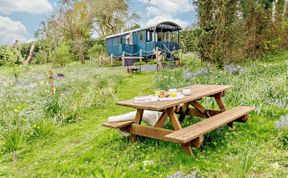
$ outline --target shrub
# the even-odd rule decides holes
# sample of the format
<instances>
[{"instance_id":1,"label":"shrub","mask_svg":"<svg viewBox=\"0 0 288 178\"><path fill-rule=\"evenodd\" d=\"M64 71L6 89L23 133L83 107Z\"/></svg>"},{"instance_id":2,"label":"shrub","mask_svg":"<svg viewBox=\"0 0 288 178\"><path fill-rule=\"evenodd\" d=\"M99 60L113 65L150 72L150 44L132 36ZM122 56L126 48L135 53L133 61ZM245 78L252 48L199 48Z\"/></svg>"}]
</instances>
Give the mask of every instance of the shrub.
<instances>
[{"instance_id":1,"label":"shrub","mask_svg":"<svg viewBox=\"0 0 288 178\"><path fill-rule=\"evenodd\" d=\"M51 134L53 128L53 124L50 120L46 119L41 119L39 120L38 120L33 124L31 134L31 138L43 138L49 135L50 134Z\"/></svg>"},{"instance_id":2,"label":"shrub","mask_svg":"<svg viewBox=\"0 0 288 178\"><path fill-rule=\"evenodd\" d=\"M94 46L88 50L88 54L90 58L90 59L94 59L94 60L100 57L101 54L102 56L104 52L104 48L103 45L99 44L95 43L97 44L92 45Z\"/></svg>"},{"instance_id":3,"label":"shrub","mask_svg":"<svg viewBox=\"0 0 288 178\"><path fill-rule=\"evenodd\" d=\"M20 51L19 52L16 48L2 47L0 49L0 66L3 65L11 65L23 62L24 59L21 54Z\"/></svg>"},{"instance_id":4,"label":"shrub","mask_svg":"<svg viewBox=\"0 0 288 178\"><path fill-rule=\"evenodd\" d=\"M44 105L44 112L47 117L54 118L62 111L62 108L59 102L59 98L60 96L56 94L57 95L49 96L47 97Z\"/></svg>"},{"instance_id":5,"label":"shrub","mask_svg":"<svg viewBox=\"0 0 288 178\"><path fill-rule=\"evenodd\" d=\"M49 62L49 54L48 52L44 50L41 50L37 53L36 54L35 58L32 62L35 64L45 64Z\"/></svg>"},{"instance_id":6,"label":"shrub","mask_svg":"<svg viewBox=\"0 0 288 178\"><path fill-rule=\"evenodd\" d=\"M52 63L54 66L58 66L63 67L67 64L66 63L70 62L73 58L73 56L71 52L70 47L68 44L64 43L63 43L53 51L51 55Z\"/></svg>"},{"instance_id":7,"label":"shrub","mask_svg":"<svg viewBox=\"0 0 288 178\"><path fill-rule=\"evenodd\" d=\"M156 59L154 59L150 61L149 60L148 64L157 64L157 63Z\"/></svg>"},{"instance_id":8,"label":"shrub","mask_svg":"<svg viewBox=\"0 0 288 178\"><path fill-rule=\"evenodd\" d=\"M281 130L278 137L278 140L282 147L283 146L284 148L288 148L288 128L284 128L286 129Z\"/></svg>"},{"instance_id":9,"label":"shrub","mask_svg":"<svg viewBox=\"0 0 288 178\"><path fill-rule=\"evenodd\" d=\"M9 130L3 135L4 141L4 151L7 152L12 152L17 150L21 148L25 143L26 139L25 140L25 135L24 131L20 128L16 127Z\"/></svg>"}]
</instances>

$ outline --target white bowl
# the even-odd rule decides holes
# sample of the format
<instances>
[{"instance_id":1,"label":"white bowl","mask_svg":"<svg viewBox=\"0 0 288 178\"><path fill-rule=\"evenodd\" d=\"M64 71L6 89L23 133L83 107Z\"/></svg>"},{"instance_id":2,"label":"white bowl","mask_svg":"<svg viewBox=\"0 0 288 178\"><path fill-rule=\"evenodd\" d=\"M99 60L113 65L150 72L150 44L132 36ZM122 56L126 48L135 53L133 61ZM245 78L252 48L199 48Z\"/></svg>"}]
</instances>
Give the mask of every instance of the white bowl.
<instances>
[{"instance_id":1,"label":"white bowl","mask_svg":"<svg viewBox=\"0 0 288 178\"><path fill-rule=\"evenodd\" d=\"M191 95L191 89L183 89L183 95L187 96Z\"/></svg>"}]
</instances>

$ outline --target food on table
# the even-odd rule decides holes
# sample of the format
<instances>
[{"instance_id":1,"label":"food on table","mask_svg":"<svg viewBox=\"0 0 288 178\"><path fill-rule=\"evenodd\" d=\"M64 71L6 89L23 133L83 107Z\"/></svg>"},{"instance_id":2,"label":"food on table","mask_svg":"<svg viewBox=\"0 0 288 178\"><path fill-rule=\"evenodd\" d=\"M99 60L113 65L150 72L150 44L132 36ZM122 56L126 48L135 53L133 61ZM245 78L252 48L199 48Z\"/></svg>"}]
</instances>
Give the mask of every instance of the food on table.
<instances>
[{"instance_id":1,"label":"food on table","mask_svg":"<svg viewBox=\"0 0 288 178\"><path fill-rule=\"evenodd\" d=\"M170 93L169 96L172 97L177 97L177 93Z\"/></svg>"},{"instance_id":2,"label":"food on table","mask_svg":"<svg viewBox=\"0 0 288 178\"><path fill-rule=\"evenodd\" d=\"M159 97L162 98L164 98L168 96L167 92L163 90L161 90L160 93Z\"/></svg>"},{"instance_id":3,"label":"food on table","mask_svg":"<svg viewBox=\"0 0 288 178\"><path fill-rule=\"evenodd\" d=\"M158 96L160 95L160 90L156 90L154 94Z\"/></svg>"}]
</instances>

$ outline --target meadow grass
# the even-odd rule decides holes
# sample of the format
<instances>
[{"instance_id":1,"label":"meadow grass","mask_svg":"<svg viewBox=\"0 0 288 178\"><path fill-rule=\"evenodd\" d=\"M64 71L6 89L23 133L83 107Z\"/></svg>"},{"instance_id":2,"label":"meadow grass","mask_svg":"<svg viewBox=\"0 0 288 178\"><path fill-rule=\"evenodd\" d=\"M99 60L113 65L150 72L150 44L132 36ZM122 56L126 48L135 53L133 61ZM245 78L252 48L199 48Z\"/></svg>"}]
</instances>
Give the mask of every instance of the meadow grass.
<instances>
[{"instance_id":1,"label":"meadow grass","mask_svg":"<svg viewBox=\"0 0 288 178\"><path fill-rule=\"evenodd\" d=\"M288 165L287 128L279 129L275 128L275 122L288 113L287 83L288 53L283 53L248 63L238 65L233 71L216 69L206 64L202 64L192 53L185 56L185 67L174 69L165 69L161 72L143 73L128 75L121 69L96 68L96 65L90 64L80 65L76 63L70 64L63 69L54 69L55 73L65 73L65 80L57 87L58 99L49 100L49 91L47 83L40 84L42 80L46 80L45 75L35 79L35 77L47 69L47 66L19 67L20 81L27 76L32 76L22 82L24 86L9 83L11 77L9 68L0 68L1 78L6 87L1 89L13 96L13 92L32 90L30 95L23 94L25 99L31 102L32 107L22 100L16 97L4 97L0 102L4 106L5 102L12 105L3 107L0 122L5 124L0 128L3 133L9 133L10 126L23 129L26 135L17 149L2 151L0 161L0 176L9 177L141 177L191 176L244 177L250 176L263 177L287 177ZM134 109L114 105L117 101L132 98L139 95L150 94L157 88L164 89L197 84L224 84L235 85L236 89L226 92L225 100L228 108L240 105L251 105L257 108L256 112L251 113L249 121L245 124L235 123L235 130L225 127L216 130L206 135L204 144L201 149L194 149L195 157L190 157L184 153L179 145L151 139L139 139L136 144L130 144L129 139L122 136L115 131L100 126L109 116L126 113ZM216 108L215 103L209 98L201 102L207 107ZM70 122L63 122L63 116L72 116L78 116ZM188 117L183 126L199 120L199 118L192 118ZM5 147L4 137L1 133L0 146ZM11 112L15 121L7 121ZM35 82L39 87L32 87L31 80ZM42 111L26 112L22 111L33 111L33 107Z\"/></svg>"}]
</instances>

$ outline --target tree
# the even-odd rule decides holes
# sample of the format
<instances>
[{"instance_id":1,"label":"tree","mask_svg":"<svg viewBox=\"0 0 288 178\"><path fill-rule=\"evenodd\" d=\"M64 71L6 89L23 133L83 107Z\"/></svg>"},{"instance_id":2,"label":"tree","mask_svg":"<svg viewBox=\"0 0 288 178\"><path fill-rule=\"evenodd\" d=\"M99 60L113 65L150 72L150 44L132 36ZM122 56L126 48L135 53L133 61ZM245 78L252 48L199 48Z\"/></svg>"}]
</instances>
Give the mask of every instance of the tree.
<instances>
[{"instance_id":1,"label":"tree","mask_svg":"<svg viewBox=\"0 0 288 178\"><path fill-rule=\"evenodd\" d=\"M61 10L60 15L60 19L62 26L62 31L65 39L71 42L75 49L81 62L85 64L85 58L84 54L85 48L85 40L89 38L92 30L92 25L87 9L87 5L86 3L82 1L76 2L67 1L64 5L64 6Z\"/></svg>"},{"instance_id":2,"label":"tree","mask_svg":"<svg viewBox=\"0 0 288 178\"><path fill-rule=\"evenodd\" d=\"M129 11L129 1L123 0L87 0L90 14L94 24L94 27L97 32L100 36L104 37L108 35L113 34L120 32L125 29L126 25L130 23L133 23L133 21L139 19L139 16L135 13L130 14Z\"/></svg>"}]
</instances>

